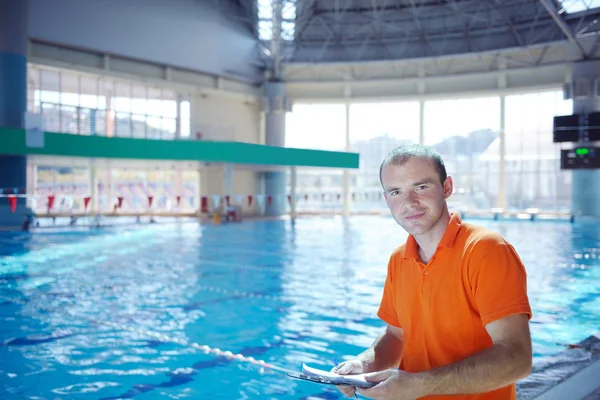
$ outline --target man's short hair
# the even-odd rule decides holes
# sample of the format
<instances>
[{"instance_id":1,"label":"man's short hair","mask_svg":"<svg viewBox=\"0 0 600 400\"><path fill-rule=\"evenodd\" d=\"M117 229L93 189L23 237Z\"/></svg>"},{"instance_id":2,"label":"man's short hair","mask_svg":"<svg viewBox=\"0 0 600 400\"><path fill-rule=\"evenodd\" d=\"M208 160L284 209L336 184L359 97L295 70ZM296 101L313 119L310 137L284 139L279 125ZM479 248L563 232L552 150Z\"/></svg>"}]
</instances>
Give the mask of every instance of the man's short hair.
<instances>
[{"instance_id":1,"label":"man's short hair","mask_svg":"<svg viewBox=\"0 0 600 400\"><path fill-rule=\"evenodd\" d=\"M430 160L434 165L438 173L442 186L447 177L445 165L439 153L433 149L424 145L414 144L409 144L400 146L393 150L386 156L381 165L379 173L380 181L383 187L382 176L382 172L385 166L390 165L401 165L413 158L420 158Z\"/></svg>"}]
</instances>

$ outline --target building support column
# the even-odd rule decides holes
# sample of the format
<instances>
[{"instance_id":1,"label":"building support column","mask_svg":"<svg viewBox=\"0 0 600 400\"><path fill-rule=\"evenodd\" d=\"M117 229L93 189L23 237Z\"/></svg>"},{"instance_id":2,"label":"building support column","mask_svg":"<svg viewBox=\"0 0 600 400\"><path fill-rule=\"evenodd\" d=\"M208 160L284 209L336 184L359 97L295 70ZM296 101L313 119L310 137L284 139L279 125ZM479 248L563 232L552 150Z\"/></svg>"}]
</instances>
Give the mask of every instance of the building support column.
<instances>
[{"instance_id":1,"label":"building support column","mask_svg":"<svg viewBox=\"0 0 600 400\"><path fill-rule=\"evenodd\" d=\"M27 6L28 2L21 0L1 0L0 6L0 127L19 129L24 129L24 118L27 107L27 47L28 37L27 20L28 15ZM19 191L27 188L27 155L0 155L0 191L9 190L13 192L16 187ZM25 197L18 197L15 213L11 211L8 199L4 196L0 201L0 227L21 228L28 213L27 204Z\"/></svg>"},{"instance_id":2,"label":"building support column","mask_svg":"<svg viewBox=\"0 0 600 400\"><path fill-rule=\"evenodd\" d=\"M581 169L579 170L572 170L572 214L576 216L586 216L600 218L600 169ZM582 114L600 111L600 97L595 95L594 85L599 85L598 80L600 80L600 61L586 61L573 64L572 72L574 92L573 105L573 114ZM594 143L586 143L581 141L573 145L580 146L590 146ZM587 88L587 93L579 93L578 88L583 88Z\"/></svg>"},{"instance_id":3,"label":"building support column","mask_svg":"<svg viewBox=\"0 0 600 400\"><path fill-rule=\"evenodd\" d=\"M297 215L296 204L296 197L297 175L297 167L293 165L290 169L290 202L289 200L290 206L290 216L292 220L296 219Z\"/></svg>"},{"instance_id":4,"label":"building support column","mask_svg":"<svg viewBox=\"0 0 600 400\"><path fill-rule=\"evenodd\" d=\"M289 107L289 100L285 95L285 85L281 82L268 82L265 86L265 111L266 145L270 146L285 147L285 129L286 111ZM265 197L272 196L272 200L269 205L268 200L265 205L265 215L272 216L279 216L285 214L285 200L281 201L277 201L277 199L286 199L287 176L286 172L278 171L263 172L265 187Z\"/></svg>"},{"instance_id":5,"label":"building support column","mask_svg":"<svg viewBox=\"0 0 600 400\"><path fill-rule=\"evenodd\" d=\"M348 169L344 169L343 174L343 215L347 217L350 215L350 174L352 172ZM345 151L350 153L350 103L346 101L345 108Z\"/></svg>"},{"instance_id":6,"label":"building support column","mask_svg":"<svg viewBox=\"0 0 600 400\"><path fill-rule=\"evenodd\" d=\"M506 137L505 133L506 119L506 97L504 94L500 96L500 124L499 139L500 143L499 156L499 182L497 207L504 210L506 209L506 167L505 163L506 149Z\"/></svg>"}]
</instances>

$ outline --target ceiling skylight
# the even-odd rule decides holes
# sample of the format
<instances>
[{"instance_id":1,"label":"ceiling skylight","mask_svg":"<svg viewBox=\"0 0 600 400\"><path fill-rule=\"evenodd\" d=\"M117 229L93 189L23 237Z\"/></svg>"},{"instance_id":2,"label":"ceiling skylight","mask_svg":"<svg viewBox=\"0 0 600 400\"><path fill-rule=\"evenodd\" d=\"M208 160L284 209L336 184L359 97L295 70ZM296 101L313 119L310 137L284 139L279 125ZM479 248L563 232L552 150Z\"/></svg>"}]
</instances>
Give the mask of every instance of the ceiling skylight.
<instances>
[{"instance_id":1,"label":"ceiling skylight","mask_svg":"<svg viewBox=\"0 0 600 400\"><path fill-rule=\"evenodd\" d=\"M573 13L577 12L584 11L595 8L600 7L600 0L558 0L562 7L559 11L559 13Z\"/></svg>"},{"instance_id":2,"label":"ceiling skylight","mask_svg":"<svg viewBox=\"0 0 600 400\"><path fill-rule=\"evenodd\" d=\"M283 40L288 40L290 41L294 39L296 15L296 0L257 0L258 28L259 39L265 41L270 41L273 37L273 14L274 10L273 3L277 1L281 1L281 36Z\"/></svg>"}]
</instances>

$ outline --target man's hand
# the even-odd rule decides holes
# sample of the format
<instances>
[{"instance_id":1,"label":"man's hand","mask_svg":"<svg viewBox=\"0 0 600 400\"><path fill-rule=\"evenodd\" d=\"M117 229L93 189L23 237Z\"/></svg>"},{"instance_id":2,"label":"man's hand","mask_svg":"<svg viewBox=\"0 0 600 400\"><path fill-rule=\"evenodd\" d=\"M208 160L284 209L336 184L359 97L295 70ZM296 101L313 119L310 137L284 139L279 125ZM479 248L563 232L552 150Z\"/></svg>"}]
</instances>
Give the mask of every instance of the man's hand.
<instances>
[{"instance_id":1,"label":"man's hand","mask_svg":"<svg viewBox=\"0 0 600 400\"><path fill-rule=\"evenodd\" d=\"M364 373L364 365L362 361L358 359L354 359L340 363L330 371L342 375L348 375L359 374ZM336 386L345 397L351 397L355 395L356 388L355 387L343 385L344 386Z\"/></svg>"},{"instance_id":2,"label":"man's hand","mask_svg":"<svg viewBox=\"0 0 600 400\"><path fill-rule=\"evenodd\" d=\"M424 396L423 391L422 382L418 379L416 374L396 369L388 369L382 371L366 374L365 379L370 382L378 382L377 386L367 389L361 388L357 388L358 392L362 395L369 398L378 399L413 400Z\"/></svg>"}]
</instances>

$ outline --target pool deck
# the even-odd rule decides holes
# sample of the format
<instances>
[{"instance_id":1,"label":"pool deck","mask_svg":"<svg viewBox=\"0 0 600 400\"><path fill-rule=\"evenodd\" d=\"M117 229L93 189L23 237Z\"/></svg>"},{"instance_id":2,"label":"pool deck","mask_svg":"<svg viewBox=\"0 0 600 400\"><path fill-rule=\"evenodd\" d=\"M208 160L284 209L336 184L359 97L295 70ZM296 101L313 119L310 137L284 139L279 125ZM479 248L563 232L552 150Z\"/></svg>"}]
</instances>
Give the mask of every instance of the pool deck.
<instances>
[{"instance_id":1,"label":"pool deck","mask_svg":"<svg viewBox=\"0 0 600 400\"><path fill-rule=\"evenodd\" d=\"M596 390L584 398L584 400L600 400L600 385Z\"/></svg>"},{"instance_id":2,"label":"pool deck","mask_svg":"<svg viewBox=\"0 0 600 400\"><path fill-rule=\"evenodd\" d=\"M535 398L535 400L600 400L600 333L592 336L579 343L584 348L571 349L566 351L576 351L584 355L577 361L568 364L571 369L576 368L568 377L557 384L552 386ZM565 366L564 360L560 360L557 364ZM557 370L560 371L560 365Z\"/></svg>"}]
</instances>

